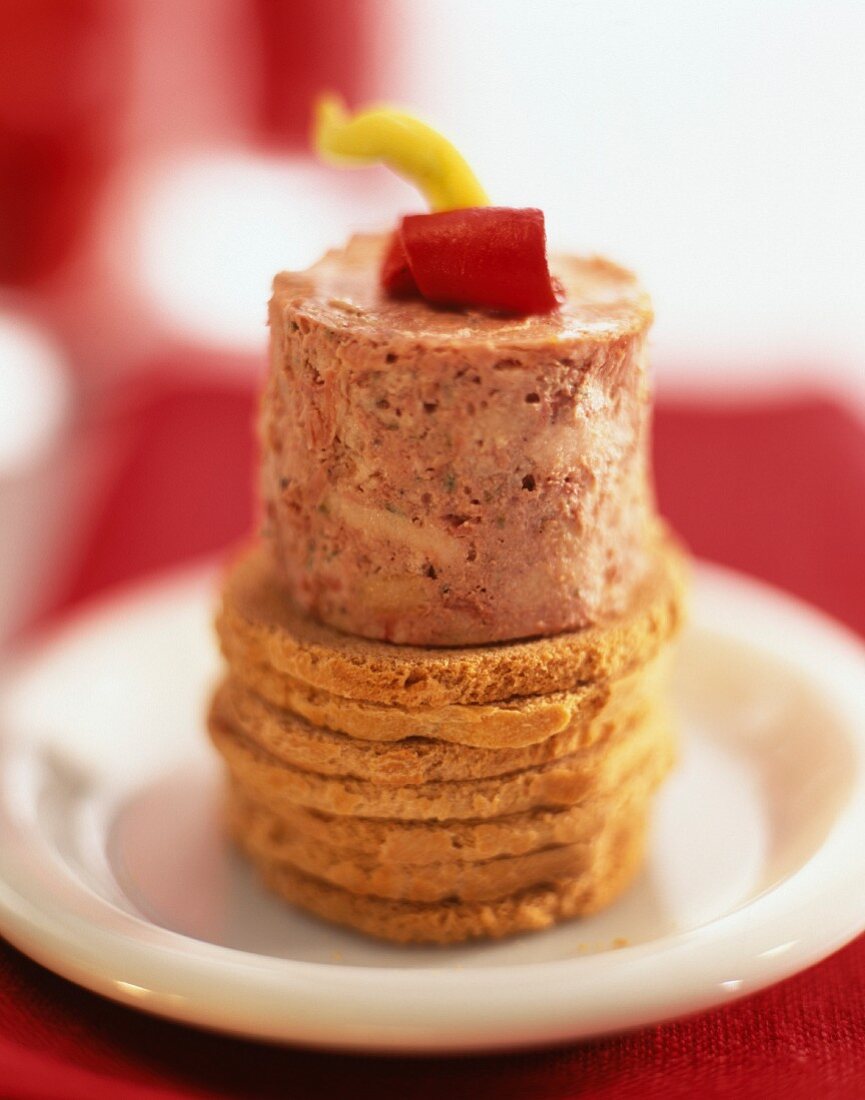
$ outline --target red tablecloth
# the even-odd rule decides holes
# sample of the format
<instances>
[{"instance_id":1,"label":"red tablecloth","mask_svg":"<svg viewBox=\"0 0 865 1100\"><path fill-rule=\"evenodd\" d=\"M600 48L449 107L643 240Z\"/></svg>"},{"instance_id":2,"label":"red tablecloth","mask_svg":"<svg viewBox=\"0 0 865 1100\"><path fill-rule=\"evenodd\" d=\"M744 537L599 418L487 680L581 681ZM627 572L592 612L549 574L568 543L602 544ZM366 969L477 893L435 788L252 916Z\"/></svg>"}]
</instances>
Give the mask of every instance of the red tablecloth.
<instances>
[{"instance_id":1,"label":"red tablecloth","mask_svg":"<svg viewBox=\"0 0 865 1100\"><path fill-rule=\"evenodd\" d=\"M210 1035L135 1013L80 990L0 943L0 1096L5 1100L81 1100L196 1097L426 1097L625 1098L724 1097L796 1100L865 1097L865 936L820 965L760 995L696 1018L556 1051L455 1059L379 1059L278 1049ZM662 404L656 419L656 466L661 507L698 554L741 568L789 589L865 633L865 425L839 406L817 397L779 403L722 407ZM174 384L156 388L129 421L131 447L96 529L70 603L108 586L224 544L249 529L254 521L249 492L254 480L250 424L254 396L244 389L206 389Z\"/></svg>"}]
</instances>

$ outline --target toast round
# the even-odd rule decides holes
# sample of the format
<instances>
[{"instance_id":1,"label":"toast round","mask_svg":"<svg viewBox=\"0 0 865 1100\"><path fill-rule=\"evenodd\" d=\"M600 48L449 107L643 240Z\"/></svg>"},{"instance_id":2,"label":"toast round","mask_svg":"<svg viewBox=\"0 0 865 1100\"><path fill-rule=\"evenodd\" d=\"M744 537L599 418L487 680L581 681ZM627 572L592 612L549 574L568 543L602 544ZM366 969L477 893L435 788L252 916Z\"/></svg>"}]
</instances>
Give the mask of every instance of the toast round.
<instances>
[{"instance_id":1,"label":"toast round","mask_svg":"<svg viewBox=\"0 0 865 1100\"><path fill-rule=\"evenodd\" d=\"M597 833L572 843L546 846L518 856L501 856L481 861L458 860L427 863L381 863L358 852L318 841L285 826L272 811L236 796L228 802L228 820L231 833L244 849L262 860L289 864L292 868L357 894L400 900L432 902L454 897L466 901L493 901L541 883L559 882L590 870L608 831L625 828L647 814L648 798L627 801L605 820Z\"/></svg>"},{"instance_id":2,"label":"toast round","mask_svg":"<svg viewBox=\"0 0 865 1100\"><path fill-rule=\"evenodd\" d=\"M366 934L396 942L454 943L480 937L500 938L522 932L541 930L565 919L592 913L610 904L627 888L641 864L647 838L644 818L609 836L589 869L566 881L535 886L495 901L462 901L455 898L437 902L400 901L357 894L296 870L289 865L251 856L267 886L286 900L332 922L348 926Z\"/></svg>"},{"instance_id":3,"label":"toast round","mask_svg":"<svg viewBox=\"0 0 865 1100\"><path fill-rule=\"evenodd\" d=\"M291 766L327 775L352 776L391 786L416 785L430 782L488 778L546 764L591 746L613 735L617 728L648 719L661 708L661 691L653 684L645 685L644 690L614 695L602 712L585 721L575 720L561 732L522 748L481 748L451 743L419 735L395 742L364 741L314 725L295 714L269 704L232 677L217 688L214 705L238 731L263 750Z\"/></svg>"},{"instance_id":4,"label":"toast round","mask_svg":"<svg viewBox=\"0 0 865 1100\"><path fill-rule=\"evenodd\" d=\"M299 805L331 814L407 820L439 820L491 818L541 807L566 807L614 790L623 778L641 767L650 768L654 756L669 757L674 742L666 716L618 730L608 741L542 766L488 779L426 783L412 786L388 786L349 776L329 776L289 766L258 747L232 726L225 716L212 709L208 720L212 742L223 757L233 778L257 800L270 806Z\"/></svg>"}]
</instances>

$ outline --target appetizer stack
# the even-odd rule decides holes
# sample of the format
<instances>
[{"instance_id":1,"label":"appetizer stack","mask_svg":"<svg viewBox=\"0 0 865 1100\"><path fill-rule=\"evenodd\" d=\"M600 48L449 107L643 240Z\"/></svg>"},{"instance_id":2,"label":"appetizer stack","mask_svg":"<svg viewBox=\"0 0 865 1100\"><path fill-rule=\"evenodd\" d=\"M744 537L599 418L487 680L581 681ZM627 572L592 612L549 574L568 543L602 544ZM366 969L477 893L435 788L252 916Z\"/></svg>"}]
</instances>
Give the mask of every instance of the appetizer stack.
<instances>
[{"instance_id":1,"label":"appetizer stack","mask_svg":"<svg viewBox=\"0 0 865 1100\"><path fill-rule=\"evenodd\" d=\"M674 760L674 744L664 703L670 644L681 622L683 558L655 515L648 464L647 297L630 273L603 260L561 257L549 265L542 211L491 207L469 167L445 139L411 117L380 109L349 116L338 101L325 99L318 109L317 142L327 156L385 161L413 178L435 211L408 217L387 237L358 237L304 273L278 275L270 305L271 359L260 422L265 520L261 542L237 560L225 580L218 631L228 670L210 706L209 729L229 773L229 819L232 832L275 891L318 915L394 941L450 942L535 929L600 907L618 896L640 865L653 793Z\"/></svg>"},{"instance_id":2,"label":"appetizer stack","mask_svg":"<svg viewBox=\"0 0 865 1100\"><path fill-rule=\"evenodd\" d=\"M217 628L228 669L211 705L209 731L228 768L230 829L271 887L290 901L331 920L392 940L448 942L538 928L604 906L621 892L640 865L653 793L673 762L675 745L664 700L670 645L682 618L683 556L655 516L647 458L649 405L645 340L652 311L633 275L605 261L560 257L550 264L559 307L523 316L435 305L410 290L398 295L382 290L382 263L393 268L394 239L360 236L304 273L278 275L270 308L271 362L260 422L265 523L261 541L237 560L226 577Z\"/></svg>"}]
</instances>

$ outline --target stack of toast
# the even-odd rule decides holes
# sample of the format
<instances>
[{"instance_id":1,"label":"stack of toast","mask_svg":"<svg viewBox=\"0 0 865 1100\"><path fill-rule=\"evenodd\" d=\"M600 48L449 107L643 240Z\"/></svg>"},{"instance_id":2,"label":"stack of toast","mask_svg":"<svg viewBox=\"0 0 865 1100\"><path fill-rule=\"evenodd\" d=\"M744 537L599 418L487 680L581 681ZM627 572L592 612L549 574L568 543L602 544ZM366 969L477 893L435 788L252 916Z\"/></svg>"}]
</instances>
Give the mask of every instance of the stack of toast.
<instances>
[{"instance_id":1,"label":"stack of toast","mask_svg":"<svg viewBox=\"0 0 865 1100\"><path fill-rule=\"evenodd\" d=\"M339 632L299 609L284 587L266 545L253 547L236 560L226 576L217 626L227 670L215 693L209 715L210 736L228 768L230 830L273 891L317 915L393 941L447 943L537 929L605 906L627 886L641 863L653 793L675 760L675 740L665 700L673 640L682 620L684 557L663 532L656 538L651 567L624 612L587 628L524 641L447 648L397 645Z\"/></svg>"},{"instance_id":2,"label":"stack of toast","mask_svg":"<svg viewBox=\"0 0 865 1100\"><path fill-rule=\"evenodd\" d=\"M262 531L260 540L237 559L225 578L217 630L228 667L212 701L208 729L227 766L229 829L274 891L317 915L389 940L445 943L528 931L601 908L624 890L642 862L653 794L674 761L675 745L665 700L673 640L682 619L684 555L656 515L650 468L649 298L633 274L607 260L560 255L550 260L563 300L552 313L515 316L385 295L378 279L389 238L361 234L304 272L278 274L270 304L270 363L260 413Z\"/></svg>"}]
</instances>

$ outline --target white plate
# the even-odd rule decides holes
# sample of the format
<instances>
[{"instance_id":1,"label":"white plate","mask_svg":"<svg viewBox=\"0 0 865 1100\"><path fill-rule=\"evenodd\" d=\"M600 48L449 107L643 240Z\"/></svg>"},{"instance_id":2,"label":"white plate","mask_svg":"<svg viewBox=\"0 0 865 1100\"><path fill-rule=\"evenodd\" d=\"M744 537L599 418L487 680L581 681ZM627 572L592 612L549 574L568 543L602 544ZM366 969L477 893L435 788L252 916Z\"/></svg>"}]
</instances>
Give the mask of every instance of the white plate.
<instances>
[{"instance_id":1,"label":"white plate","mask_svg":"<svg viewBox=\"0 0 865 1100\"><path fill-rule=\"evenodd\" d=\"M202 705L217 665L209 628L213 600L211 572L184 573L109 601L67 626L18 666L3 697L0 772L0 930L26 953L57 972L108 997L181 1021L265 1039L373 1051L479 1050L563 1041L638 1026L733 1000L783 978L824 957L865 928L865 654L856 639L813 611L735 574L699 567L691 626L683 642L675 686L683 733L683 762L658 799L650 857L640 880L621 902L595 917L510 941L445 949L396 947L372 941L292 911L267 895L220 836L217 808L219 774L202 732Z\"/></svg>"}]
</instances>

